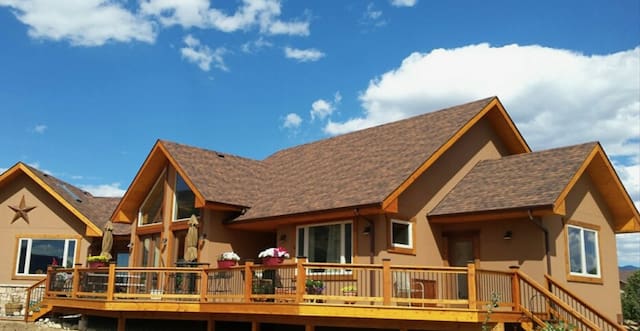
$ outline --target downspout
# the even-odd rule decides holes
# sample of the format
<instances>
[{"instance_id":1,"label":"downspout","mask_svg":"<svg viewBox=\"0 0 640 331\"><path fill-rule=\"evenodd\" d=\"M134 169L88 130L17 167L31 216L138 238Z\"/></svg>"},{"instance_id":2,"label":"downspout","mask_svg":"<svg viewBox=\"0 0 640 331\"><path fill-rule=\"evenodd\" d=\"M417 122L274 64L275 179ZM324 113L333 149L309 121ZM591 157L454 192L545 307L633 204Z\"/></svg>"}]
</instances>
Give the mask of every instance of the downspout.
<instances>
[{"instance_id":1,"label":"downspout","mask_svg":"<svg viewBox=\"0 0 640 331\"><path fill-rule=\"evenodd\" d=\"M546 262L547 273L550 277L552 274L551 269L550 254L549 256L550 251L549 232L543 225L541 220L533 217L530 209L527 210L529 220L540 229L543 231L544 235L545 256Z\"/></svg>"}]
</instances>

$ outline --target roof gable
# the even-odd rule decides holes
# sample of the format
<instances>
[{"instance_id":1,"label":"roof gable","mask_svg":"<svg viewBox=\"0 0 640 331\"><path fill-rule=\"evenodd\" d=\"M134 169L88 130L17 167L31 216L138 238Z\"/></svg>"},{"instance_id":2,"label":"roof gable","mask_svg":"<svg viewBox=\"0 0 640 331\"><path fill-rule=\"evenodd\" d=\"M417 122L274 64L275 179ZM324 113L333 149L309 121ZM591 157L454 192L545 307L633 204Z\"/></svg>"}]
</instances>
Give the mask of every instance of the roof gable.
<instances>
[{"instance_id":1,"label":"roof gable","mask_svg":"<svg viewBox=\"0 0 640 331\"><path fill-rule=\"evenodd\" d=\"M601 191L614 216L615 228L616 232L640 231L638 212L624 188L599 144L595 142L525 154L514 155L494 160L484 160L478 163L445 197L429 214L431 221L438 221L460 219L471 219L473 215L480 219L488 219L495 218L491 212L503 212L517 210L545 210L549 213L565 215L565 199L577 181L585 172L589 173L597 188Z\"/></svg>"},{"instance_id":2,"label":"roof gable","mask_svg":"<svg viewBox=\"0 0 640 331\"><path fill-rule=\"evenodd\" d=\"M0 176L0 185L11 180L22 173L32 180L86 225L85 235L90 236L102 236L102 228L107 221L111 211L119 199L117 198L104 198L93 197L91 194L61 180L40 171L23 163L19 162L1 175ZM119 228L117 232L123 232L128 233L128 229L123 228Z\"/></svg>"}]
</instances>

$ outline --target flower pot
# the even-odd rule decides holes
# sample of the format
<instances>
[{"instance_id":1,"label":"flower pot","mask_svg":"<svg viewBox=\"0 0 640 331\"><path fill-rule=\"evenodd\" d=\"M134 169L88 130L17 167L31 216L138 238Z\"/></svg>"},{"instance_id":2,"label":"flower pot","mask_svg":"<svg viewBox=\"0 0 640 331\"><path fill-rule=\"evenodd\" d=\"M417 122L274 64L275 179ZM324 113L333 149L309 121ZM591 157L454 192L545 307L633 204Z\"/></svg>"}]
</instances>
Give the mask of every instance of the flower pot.
<instances>
[{"instance_id":1,"label":"flower pot","mask_svg":"<svg viewBox=\"0 0 640 331\"><path fill-rule=\"evenodd\" d=\"M237 261L233 260L221 260L217 261L218 268L226 269L234 266L237 264Z\"/></svg>"},{"instance_id":2,"label":"flower pot","mask_svg":"<svg viewBox=\"0 0 640 331\"><path fill-rule=\"evenodd\" d=\"M346 291L342 293L344 297L345 296L357 296L357 291ZM345 301L345 304L355 304L355 301Z\"/></svg>"},{"instance_id":3,"label":"flower pot","mask_svg":"<svg viewBox=\"0 0 640 331\"><path fill-rule=\"evenodd\" d=\"M94 262L88 262L89 269L90 268L95 268L104 267L108 266L108 262L96 261Z\"/></svg>"},{"instance_id":4,"label":"flower pot","mask_svg":"<svg viewBox=\"0 0 640 331\"><path fill-rule=\"evenodd\" d=\"M265 265L276 265L281 264L284 260L284 258L280 257L264 257L262 260L262 264Z\"/></svg>"}]
</instances>

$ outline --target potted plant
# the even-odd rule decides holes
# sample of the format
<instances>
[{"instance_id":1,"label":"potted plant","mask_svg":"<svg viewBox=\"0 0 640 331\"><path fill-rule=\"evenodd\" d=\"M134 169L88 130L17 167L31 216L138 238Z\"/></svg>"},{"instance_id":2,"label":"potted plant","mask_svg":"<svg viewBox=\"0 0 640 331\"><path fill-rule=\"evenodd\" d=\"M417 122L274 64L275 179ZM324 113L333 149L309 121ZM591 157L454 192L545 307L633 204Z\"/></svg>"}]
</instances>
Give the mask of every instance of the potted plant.
<instances>
[{"instance_id":1,"label":"potted plant","mask_svg":"<svg viewBox=\"0 0 640 331\"><path fill-rule=\"evenodd\" d=\"M89 256L87 259L87 263L89 267L90 268L94 268L103 267L107 266L109 260L107 257L100 255L96 256Z\"/></svg>"},{"instance_id":2,"label":"potted plant","mask_svg":"<svg viewBox=\"0 0 640 331\"><path fill-rule=\"evenodd\" d=\"M357 287L354 285L348 285L343 287L342 286L341 291L343 296L357 296ZM345 301L345 304L355 304L355 301Z\"/></svg>"},{"instance_id":3,"label":"potted plant","mask_svg":"<svg viewBox=\"0 0 640 331\"><path fill-rule=\"evenodd\" d=\"M218 256L217 262L218 268L229 268L236 265L240 259L239 255L234 252L230 251L232 252L224 252Z\"/></svg>"},{"instance_id":4,"label":"potted plant","mask_svg":"<svg viewBox=\"0 0 640 331\"><path fill-rule=\"evenodd\" d=\"M325 288L323 282L320 280L307 279L305 284L306 292L307 294L318 295L322 294Z\"/></svg>"},{"instance_id":5,"label":"potted plant","mask_svg":"<svg viewBox=\"0 0 640 331\"><path fill-rule=\"evenodd\" d=\"M277 247L271 248L266 249L259 253L258 257L262 260L262 265L274 265L281 264L285 258L289 258L290 256L286 249L282 247Z\"/></svg>"}]
</instances>

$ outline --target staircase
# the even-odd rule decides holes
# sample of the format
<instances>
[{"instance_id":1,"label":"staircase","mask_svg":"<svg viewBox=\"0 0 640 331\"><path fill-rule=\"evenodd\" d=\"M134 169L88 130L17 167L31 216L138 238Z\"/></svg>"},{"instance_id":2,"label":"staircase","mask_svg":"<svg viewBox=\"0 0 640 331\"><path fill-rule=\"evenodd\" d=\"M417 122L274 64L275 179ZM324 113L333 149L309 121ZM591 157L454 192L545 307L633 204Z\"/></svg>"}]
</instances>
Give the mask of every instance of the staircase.
<instances>
[{"instance_id":1,"label":"staircase","mask_svg":"<svg viewBox=\"0 0 640 331\"><path fill-rule=\"evenodd\" d=\"M514 276L514 286L517 291L514 299L517 310L522 311L525 317L521 324L522 329L532 331L539 327L543 327L547 324L562 324L570 326L575 330L612 331L625 331L624 327L600 313L554 280L546 274L547 288L539 284L520 271L515 271Z\"/></svg>"},{"instance_id":2,"label":"staircase","mask_svg":"<svg viewBox=\"0 0 640 331\"><path fill-rule=\"evenodd\" d=\"M53 309L50 306L43 304L45 289L46 279L42 279L26 289L25 316L25 321L32 322L45 315Z\"/></svg>"}]
</instances>

